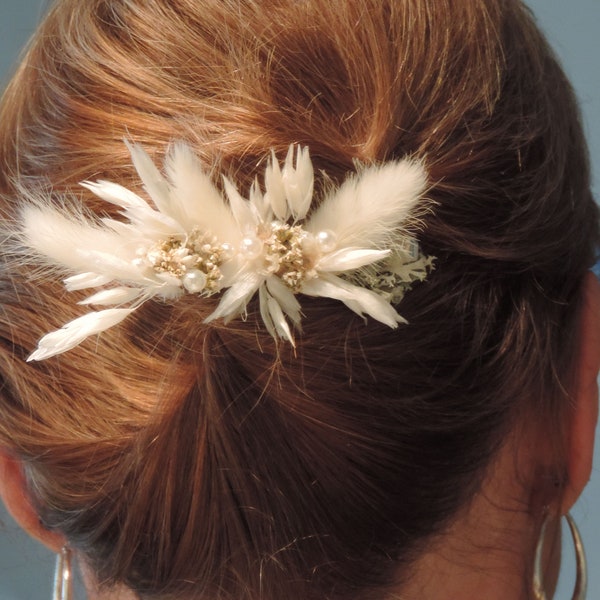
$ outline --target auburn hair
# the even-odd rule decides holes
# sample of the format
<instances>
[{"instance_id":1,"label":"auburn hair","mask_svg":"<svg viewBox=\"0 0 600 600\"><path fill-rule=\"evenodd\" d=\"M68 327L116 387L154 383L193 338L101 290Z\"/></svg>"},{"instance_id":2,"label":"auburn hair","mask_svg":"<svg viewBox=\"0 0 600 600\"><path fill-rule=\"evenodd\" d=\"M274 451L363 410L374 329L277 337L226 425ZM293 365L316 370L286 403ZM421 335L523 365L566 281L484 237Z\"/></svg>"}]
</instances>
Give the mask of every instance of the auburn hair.
<instances>
[{"instance_id":1,"label":"auburn hair","mask_svg":"<svg viewBox=\"0 0 600 600\"><path fill-rule=\"evenodd\" d=\"M104 585L125 583L143 599L277 600L370 598L372 592L410 573L410 564L477 491L487 466L514 423L534 412L557 440L568 408L582 277L594 260L599 218L590 190L587 153L572 89L527 9L517 0L344 0L59 0L43 22L4 96L0 110L0 210L7 232L13 230L27 190L43 191L58 203L80 203L102 216L111 209L77 184L84 179L110 179L135 189L139 186L122 138L134 139L160 161L171 141L183 140L192 146L207 169L228 174L243 188L251 184L272 148L280 158L292 142L308 146L317 171L316 191L344 179L360 163L380 162L409 155L422 159L427 166L433 210L424 217L419 240L425 252L436 257L436 270L402 300L400 311L410 323L393 331L373 321L365 322L335 301L302 298L304 317L296 351L269 338L251 302L246 320L202 324L215 302L189 297L175 303L147 303L125 323L63 355L36 364L25 361L42 335L80 314L74 294L65 295L60 282L4 251L0 280L0 444L22 459L31 495L46 527L62 532L91 565Z\"/></svg>"}]
</instances>

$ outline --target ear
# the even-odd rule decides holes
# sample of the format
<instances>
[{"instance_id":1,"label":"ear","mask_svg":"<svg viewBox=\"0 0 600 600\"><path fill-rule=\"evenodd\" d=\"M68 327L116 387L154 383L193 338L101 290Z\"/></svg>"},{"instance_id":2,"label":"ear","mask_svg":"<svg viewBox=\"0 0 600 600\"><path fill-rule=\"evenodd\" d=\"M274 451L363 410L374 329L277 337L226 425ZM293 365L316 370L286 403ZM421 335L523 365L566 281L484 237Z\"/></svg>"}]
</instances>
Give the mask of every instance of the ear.
<instances>
[{"instance_id":1,"label":"ear","mask_svg":"<svg viewBox=\"0 0 600 600\"><path fill-rule=\"evenodd\" d=\"M45 529L41 523L39 517L32 504L28 494L25 479L20 461L11 456L4 451L0 450L0 495L8 511L19 525L31 536L39 541L54 552L59 552L66 542L65 538L60 534Z\"/></svg>"},{"instance_id":2,"label":"ear","mask_svg":"<svg viewBox=\"0 0 600 600\"><path fill-rule=\"evenodd\" d=\"M588 273L583 284L583 298L579 337L579 345L580 351L574 390L574 401L571 414L571 420L568 434L567 459L568 480L564 490L561 507L561 514L566 514L576 502L591 477L596 426L598 419L598 372L600 368L600 284L592 273Z\"/></svg>"}]
</instances>

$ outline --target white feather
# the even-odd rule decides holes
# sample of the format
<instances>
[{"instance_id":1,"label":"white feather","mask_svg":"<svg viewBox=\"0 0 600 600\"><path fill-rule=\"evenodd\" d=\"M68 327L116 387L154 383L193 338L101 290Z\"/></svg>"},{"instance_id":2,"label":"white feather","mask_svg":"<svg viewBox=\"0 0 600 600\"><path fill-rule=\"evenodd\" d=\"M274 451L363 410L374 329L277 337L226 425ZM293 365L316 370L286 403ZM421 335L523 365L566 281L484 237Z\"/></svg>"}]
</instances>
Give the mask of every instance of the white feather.
<instances>
[{"instance_id":1,"label":"white feather","mask_svg":"<svg viewBox=\"0 0 600 600\"><path fill-rule=\"evenodd\" d=\"M67 277L63 282L68 292L102 286L112 282L112 276L103 275L93 272L86 272Z\"/></svg>"},{"instance_id":2,"label":"white feather","mask_svg":"<svg viewBox=\"0 0 600 600\"><path fill-rule=\"evenodd\" d=\"M338 246L351 246L367 248L381 248L387 245L392 235L407 224L407 220L413 215L426 188L427 182L426 172L421 162L404 159L379 166L367 167L357 175L346 180L337 191L331 193L314 213L305 228L315 235L318 231L331 230L336 234Z\"/></svg>"},{"instance_id":3,"label":"white feather","mask_svg":"<svg viewBox=\"0 0 600 600\"><path fill-rule=\"evenodd\" d=\"M124 259L116 254L93 250L85 250L79 249L77 251L87 266L92 268L94 272L103 275L111 276L113 280L138 281L143 284L147 279L147 274L146 270L141 270L134 264L132 260Z\"/></svg>"},{"instance_id":4,"label":"white feather","mask_svg":"<svg viewBox=\"0 0 600 600\"><path fill-rule=\"evenodd\" d=\"M259 304L261 316L267 330L273 338L280 337L287 340L295 347L295 343L281 307L276 299L271 296L267 289L263 284L259 289Z\"/></svg>"},{"instance_id":5,"label":"white feather","mask_svg":"<svg viewBox=\"0 0 600 600\"><path fill-rule=\"evenodd\" d=\"M189 146L179 142L173 146L167 157L166 167L168 176L172 187L172 197L173 211L180 215L178 219L187 225L189 230L195 227L211 233L219 240L238 245L240 236L239 229L229 207L225 203L221 194L213 184L209 176L203 172L201 164Z\"/></svg>"},{"instance_id":6,"label":"white feather","mask_svg":"<svg viewBox=\"0 0 600 600\"><path fill-rule=\"evenodd\" d=\"M239 231L245 233L249 231L254 231L260 222L260 216L256 207L242 197L232 182L227 177L223 177L225 191L229 200L229 205L234 218L237 223Z\"/></svg>"},{"instance_id":7,"label":"white feather","mask_svg":"<svg viewBox=\"0 0 600 600\"><path fill-rule=\"evenodd\" d=\"M361 316L366 314L392 328L396 328L399 323L406 323L405 319L399 315L390 303L378 294L370 290L353 285L333 275L326 274L319 278L311 280L305 283L302 288L302 293L310 296L327 297L341 301L352 310Z\"/></svg>"},{"instance_id":8,"label":"white feather","mask_svg":"<svg viewBox=\"0 0 600 600\"><path fill-rule=\"evenodd\" d=\"M272 150L271 158L267 166L265 173L265 196L269 203L275 216L282 221L286 221L290 215L289 207L287 202L282 173L274 152Z\"/></svg>"},{"instance_id":9,"label":"white feather","mask_svg":"<svg viewBox=\"0 0 600 600\"><path fill-rule=\"evenodd\" d=\"M232 259L223 263L220 267L222 277L219 283L219 289L221 290L230 287L238 278L240 274L244 271L243 267L246 263L246 260L241 260L237 254L232 257Z\"/></svg>"},{"instance_id":10,"label":"white feather","mask_svg":"<svg viewBox=\"0 0 600 600\"><path fill-rule=\"evenodd\" d=\"M150 238L161 238L168 237L172 235L180 235L184 234L186 230L185 226L180 223L171 216L158 211L135 207L127 210L124 214L131 222L131 226L144 233L144 235Z\"/></svg>"},{"instance_id":11,"label":"white feather","mask_svg":"<svg viewBox=\"0 0 600 600\"><path fill-rule=\"evenodd\" d=\"M134 165L138 174L157 209L166 215L172 216L171 211L170 186L150 157L140 145L131 143L125 140L125 142L128 148Z\"/></svg>"},{"instance_id":12,"label":"white feather","mask_svg":"<svg viewBox=\"0 0 600 600\"><path fill-rule=\"evenodd\" d=\"M347 248L338 250L324 256L317 264L317 270L324 272L340 272L354 270L386 258L390 254L390 250L375 250L360 248Z\"/></svg>"},{"instance_id":13,"label":"white feather","mask_svg":"<svg viewBox=\"0 0 600 600\"><path fill-rule=\"evenodd\" d=\"M283 177L279 162L275 156L275 152L271 151L271 159L265 171L265 197L271 206L273 212L278 219L286 222L290 215L286 197L285 196L285 189L283 186Z\"/></svg>"},{"instance_id":14,"label":"white feather","mask_svg":"<svg viewBox=\"0 0 600 600\"><path fill-rule=\"evenodd\" d=\"M100 333L119 323L132 313L135 309L114 308L96 312L91 312L68 323L59 330L49 333L39 341L37 350L32 353L27 360L28 362L43 360L69 350L77 346L89 336Z\"/></svg>"},{"instance_id":15,"label":"white feather","mask_svg":"<svg viewBox=\"0 0 600 600\"><path fill-rule=\"evenodd\" d=\"M131 288L123 286L101 291L78 303L84 305L111 305L124 304L135 300L146 294L140 288Z\"/></svg>"},{"instance_id":16,"label":"white feather","mask_svg":"<svg viewBox=\"0 0 600 600\"><path fill-rule=\"evenodd\" d=\"M282 339L287 339L294 348L296 346L288 324L286 321L285 316L278 302L274 298L269 296L267 300L268 310L277 333Z\"/></svg>"},{"instance_id":17,"label":"white feather","mask_svg":"<svg viewBox=\"0 0 600 600\"><path fill-rule=\"evenodd\" d=\"M289 316L296 326L300 326L301 316L301 307L292 290L288 287L276 276L271 276L266 279L266 286L269 292L277 301L285 313Z\"/></svg>"},{"instance_id":18,"label":"white feather","mask_svg":"<svg viewBox=\"0 0 600 600\"><path fill-rule=\"evenodd\" d=\"M37 202L23 210L22 242L54 264L76 273L64 281L68 291L100 287L114 282L117 286L91 295L81 304L114 305L134 303L130 308L112 308L82 316L43 338L29 360L41 360L73 348L88 337L118 324L149 298L175 299L185 293L181 277L174 271L153 269L143 256L162 242L187 244L192 232L215 236L227 259L220 265L219 289L226 290L214 312L205 319L206 324L222 317L226 323L245 312L248 303L258 290L261 317L269 334L295 344L287 317L299 328L302 310L295 294L278 276L265 274L264 255L250 259L239 245L244 236L259 237L269 234L274 215L282 225L292 217L295 223L304 219L312 202L314 174L308 150L291 145L282 169L273 154L265 173L265 195L255 180L246 201L230 181L223 177L228 202L213 184L188 145L176 143L166 157L166 179L139 145L127 144L135 166L156 209L139 196L117 184L105 181L81 184L102 199L120 207L126 223L112 219L86 219L83 214L65 212ZM300 224L305 233L332 232L335 237L335 250L328 252L307 246L303 249L310 265L300 291L304 294L338 299L360 316L367 315L393 328L405 321L390 304L389 297L351 283L333 274L353 271L385 259L397 245L397 236L411 227L420 210L418 205L427 183L422 163L407 160L366 168L329 194L307 224ZM397 276L402 273L403 263L393 269ZM412 266L405 278L414 278Z\"/></svg>"},{"instance_id":19,"label":"white feather","mask_svg":"<svg viewBox=\"0 0 600 600\"><path fill-rule=\"evenodd\" d=\"M220 318L224 318L228 320L244 312L246 306L249 301L256 292L264 279L261 275L255 272L248 272L241 276L224 294L219 304L213 313L206 318L204 322L207 323Z\"/></svg>"},{"instance_id":20,"label":"white feather","mask_svg":"<svg viewBox=\"0 0 600 600\"><path fill-rule=\"evenodd\" d=\"M167 272L154 273L155 281L151 282L149 280L146 290L146 295L149 297L155 296L165 300L174 300L184 295L185 291L183 287L181 279Z\"/></svg>"},{"instance_id":21,"label":"white feather","mask_svg":"<svg viewBox=\"0 0 600 600\"><path fill-rule=\"evenodd\" d=\"M88 189L97 196L108 202L126 209L131 207L146 208L150 208L146 201L133 192L118 184L104 180L100 180L96 182L84 181L79 184Z\"/></svg>"},{"instance_id":22,"label":"white feather","mask_svg":"<svg viewBox=\"0 0 600 600\"><path fill-rule=\"evenodd\" d=\"M22 210L23 234L26 245L60 266L76 271L89 272L90 266L86 259L80 254L79 250L84 248L96 251L113 253L122 246L122 238L112 230L107 230L83 221L82 217L67 216L50 207L27 206Z\"/></svg>"},{"instance_id":23,"label":"white feather","mask_svg":"<svg viewBox=\"0 0 600 600\"><path fill-rule=\"evenodd\" d=\"M111 230L118 235L127 239L138 238L136 239L141 239L142 234L138 228L134 227L131 223L127 223L110 218L102 218L101 221L102 225Z\"/></svg>"},{"instance_id":24,"label":"white feather","mask_svg":"<svg viewBox=\"0 0 600 600\"><path fill-rule=\"evenodd\" d=\"M265 286L259 286L259 308L262 320L266 327L267 331L273 338L277 338L277 333L270 313L268 307L268 299L269 297L268 292Z\"/></svg>"},{"instance_id":25,"label":"white feather","mask_svg":"<svg viewBox=\"0 0 600 600\"><path fill-rule=\"evenodd\" d=\"M267 222L272 220L273 216L273 211L270 202L266 196L262 194L257 180L255 179L251 186L249 194L249 200L258 218L258 222Z\"/></svg>"},{"instance_id":26,"label":"white feather","mask_svg":"<svg viewBox=\"0 0 600 600\"><path fill-rule=\"evenodd\" d=\"M296 163L294 168L294 145L290 145L282 173L283 183L291 213L295 221L297 221L305 218L312 200L314 183L314 172L308 149L297 146L296 159Z\"/></svg>"}]
</instances>

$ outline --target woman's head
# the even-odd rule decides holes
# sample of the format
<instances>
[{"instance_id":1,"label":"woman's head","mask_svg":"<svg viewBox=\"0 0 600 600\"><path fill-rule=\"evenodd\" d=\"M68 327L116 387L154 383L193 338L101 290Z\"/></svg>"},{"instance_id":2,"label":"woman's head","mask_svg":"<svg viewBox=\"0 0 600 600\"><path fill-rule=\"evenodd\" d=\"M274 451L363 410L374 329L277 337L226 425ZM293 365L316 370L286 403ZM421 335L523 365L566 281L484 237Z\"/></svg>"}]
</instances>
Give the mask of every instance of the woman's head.
<instances>
[{"instance_id":1,"label":"woman's head","mask_svg":"<svg viewBox=\"0 0 600 600\"><path fill-rule=\"evenodd\" d=\"M130 137L160 160L171 141L186 140L209 171L227 174L246 191L272 149L281 159L291 142L308 146L315 166L317 195L355 170L355 161L375 164L411 155L426 164L433 210L422 219L421 248L436 259L436 270L407 294L398 310L410 323L394 331L370 319L365 323L336 301L302 298L303 326L295 351L263 332L256 303L249 304L247 320L202 324L216 303L188 296L175 303L146 303L131 319L62 356L39 363L25 363L41 335L82 313L56 278L9 256L3 269L0 368L3 378L0 442L23 461L31 497L46 527L60 532L85 556L102 581L126 583L143 597L254 598L367 598L370 590L409 576L411 563L475 495L500 445L533 414L555 442L554 477L561 477L562 440L575 363L581 282L592 261L598 233L596 208L590 194L586 151L571 88L527 11L517 2L319 1L201 2L195 1L63 0L51 11L3 99L0 135L2 215L12 228L28 190L43 190L58 203L81 202L101 216L112 210L77 183L84 179L109 179L141 192L122 137Z\"/></svg>"}]
</instances>

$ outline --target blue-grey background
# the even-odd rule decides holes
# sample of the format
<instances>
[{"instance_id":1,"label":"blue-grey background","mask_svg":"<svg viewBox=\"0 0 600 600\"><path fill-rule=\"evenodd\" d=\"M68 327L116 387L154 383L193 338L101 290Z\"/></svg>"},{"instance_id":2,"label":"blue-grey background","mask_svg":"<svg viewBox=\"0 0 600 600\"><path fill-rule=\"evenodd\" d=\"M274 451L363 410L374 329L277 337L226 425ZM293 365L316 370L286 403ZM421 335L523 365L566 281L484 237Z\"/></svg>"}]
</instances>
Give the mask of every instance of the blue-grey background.
<instances>
[{"instance_id":1,"label":"blue-grey background","mask_svg":"<svg viewBox=\"0 0 600 600\"><path fill-rule=\"evenodd\" d=\"M594 187L596 198L600 197L600 0L527 0L562 60L579 96L587 130L594 169ZM51 584L54 558L52 554L22 534L6 513L0 507L0 600L48 600L51 596ZM20 50L26 42L49 4L49 0L0 0L0 87L5 84L17 60ZM596 449L596 460L591 482L573 512L580 526L588 555L590 574L588 600L600 600L600 442ZM564 558L560 586L556 596L557 600L571 598L574 570L570 538L565 533ZM75 600L83 600L81 595Z\"/></svg>"}]
</instances>

